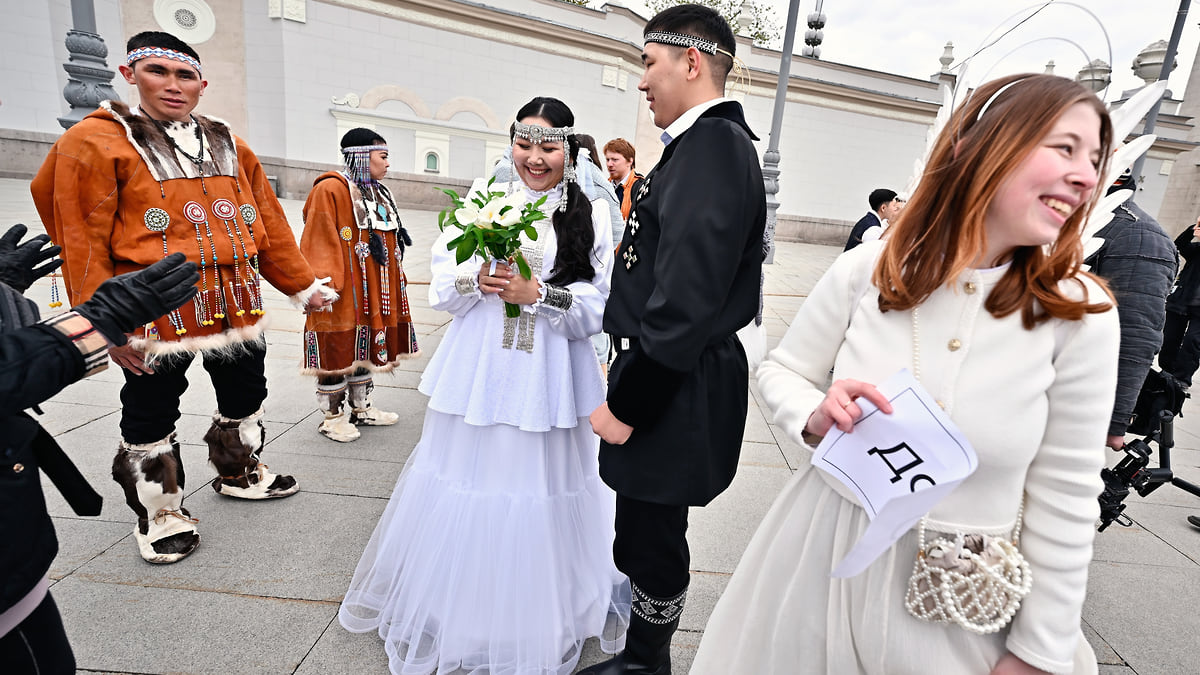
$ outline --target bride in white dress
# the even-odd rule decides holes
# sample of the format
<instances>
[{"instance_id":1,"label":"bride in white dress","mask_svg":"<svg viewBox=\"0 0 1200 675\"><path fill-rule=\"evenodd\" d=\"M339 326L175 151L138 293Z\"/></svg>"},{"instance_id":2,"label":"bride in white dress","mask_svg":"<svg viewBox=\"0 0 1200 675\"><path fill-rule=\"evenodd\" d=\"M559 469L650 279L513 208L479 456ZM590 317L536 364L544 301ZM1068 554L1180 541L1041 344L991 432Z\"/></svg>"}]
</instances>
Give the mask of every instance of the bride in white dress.
<instances>
[{"instance_id":1,"label":"bride in white dress","mask_svg":"<svg viewBox=\"0 0 1200 675\"><path fill-rule=\"evenodd\" d=\"M342 625L352 632L378 631L395 674L466 673L473 675L568 674L576 667L584 640L597 635L602 650L613 653L622 649L629 611L628 584L612 563L614 495L598 476L598 444L586 416L604 400L605 386L589 336L600 331L613 257L609 215L603 202L589 203L572 180L568 158L578 152L571 111L558 99L534 98L517 113L512 150L518 181L493 185L491 190L523 191L530 203L546 196L536 241L523 241L523 252L535 274L528 281L502 263L494 267L475 258L458 265L445 244L459 232L449 227L433 246L430 304L454 317L423 376L419 390L430 397L422 434L359 563L338 615ZM502 301L522 305L520 318L506 319Z\"/></svg>"}]
</instances>

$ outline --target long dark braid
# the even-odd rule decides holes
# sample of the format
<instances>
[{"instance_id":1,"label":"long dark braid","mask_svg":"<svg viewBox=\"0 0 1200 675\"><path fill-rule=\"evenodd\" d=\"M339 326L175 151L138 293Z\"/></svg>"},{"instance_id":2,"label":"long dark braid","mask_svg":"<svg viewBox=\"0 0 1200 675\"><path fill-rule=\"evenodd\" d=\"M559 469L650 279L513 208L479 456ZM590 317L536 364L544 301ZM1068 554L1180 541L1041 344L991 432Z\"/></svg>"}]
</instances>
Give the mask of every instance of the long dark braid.
<instances>
[{"instance_id":1,"label":"long dark braid","mask_svg":"<svg viewBox=\"0 0 1200 675\"><path fill-rule=\"evenodd\" d=\"M555 264L546 283L560 286L581 280L591 281L595 274L590 255L595 242L591 203L575 181L564 182L564 196L568 205L566 211L555 210L552 219L557 241ZM548 97L536 97L523 106L516 115L517 121L530 117L542 117L557 127L574 125L574 115L561 100ZM567 138L564 161L571 162L578 153L580 145L574 134Z\"/></svg>"}]
</instances>

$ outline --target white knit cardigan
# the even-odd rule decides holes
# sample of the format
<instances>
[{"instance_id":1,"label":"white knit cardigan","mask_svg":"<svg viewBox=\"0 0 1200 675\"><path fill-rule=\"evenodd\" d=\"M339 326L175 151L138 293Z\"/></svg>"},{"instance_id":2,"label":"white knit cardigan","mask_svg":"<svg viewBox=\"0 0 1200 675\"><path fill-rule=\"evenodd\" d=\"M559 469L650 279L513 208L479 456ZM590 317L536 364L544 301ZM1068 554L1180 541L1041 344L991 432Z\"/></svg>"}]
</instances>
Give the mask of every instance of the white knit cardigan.
<instances>
[{"instance_id":1,"label":"white knit cardigan","mask_svg":"<svg viewBox=\"0 0 1200 675\"><path fill-rule=\"evenodd\" d=\"M914 340L918 345L920 378L974 447L979 457L979 469L932 510L928 529L946 532L1008 533L1025 495L1024 523L1020 546L1033 571L1034 585L1012 624L1007 644L1010 651L1030 664L1053 672L1069 671L1076 645L1097 516L1107 425L1115 395L1119 333L1117 313L1112 310L1075 321L1049 320L1028 331L1022 327L1019 312L998 320L983 309L984 300L1008 267L968 271L951 286L940 289L921 305L915 330L912 311L878 311L878 291L869 281L885 241L867 242L839 257L809 295L783 339L758 370L758 385L778 424L799 443L808 418L823 399L829 376L880 383L901 368L913 368ZM1064 291L1077 298L1086 294L1092 303L1108 299L1091 279L1061 281Z\"/></svg>"}]
</instances>

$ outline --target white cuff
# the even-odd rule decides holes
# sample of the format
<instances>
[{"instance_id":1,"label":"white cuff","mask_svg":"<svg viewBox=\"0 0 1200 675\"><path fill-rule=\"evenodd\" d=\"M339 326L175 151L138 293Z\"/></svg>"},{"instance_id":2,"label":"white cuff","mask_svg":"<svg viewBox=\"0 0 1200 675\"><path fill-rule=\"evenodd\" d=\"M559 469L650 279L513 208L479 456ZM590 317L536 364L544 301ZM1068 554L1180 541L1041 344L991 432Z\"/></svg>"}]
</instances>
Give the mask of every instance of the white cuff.
<instances>
[{"instance_id":1,"label":"white cuff","mask_svg":"<svg viewBox=\"0 0 1200 675\"><path fill-rule=\"evenodd\" d=\"M339 296L337 292L325 285L327 283L331 281L331 277L317 278L308 288L294 295L289 297L289 299L293 306L302 310L307 306L308 302L315 294L320 293L322 297L332 302L337 300Z\"/></svg>"}]
</instances>

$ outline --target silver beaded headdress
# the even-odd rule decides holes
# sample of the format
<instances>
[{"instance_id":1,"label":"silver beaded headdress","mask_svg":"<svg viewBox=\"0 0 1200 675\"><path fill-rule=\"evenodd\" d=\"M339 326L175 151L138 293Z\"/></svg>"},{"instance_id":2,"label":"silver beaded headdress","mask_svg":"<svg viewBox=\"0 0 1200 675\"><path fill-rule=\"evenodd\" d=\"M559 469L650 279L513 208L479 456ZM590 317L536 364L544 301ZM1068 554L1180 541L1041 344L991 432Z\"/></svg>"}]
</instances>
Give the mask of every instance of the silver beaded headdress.
<instances>
[{"instance_id":1,"label":"silver beaded headdress","mask_svg":"<svg viewBox=\"0 0 1200 675\"><path fill-rule=\"evenodd\" d=\"M388 151L388 146L383 144L378 145L356 146L349 146L341 149L345 169L344 174L353 182L362 187L373 187L379 184L370 174L370 152L380 150Z\"/></svg>"},{"instance_id":2,"label":"silver beaded headdress","mask_svg":"<svg viewBox=\"0 0 1200 675\"><path fill-rule=\"evenodd\" d=\"M532 124L526 124L518 121L513 124L513 135L535 144L540 144L546 142L561 142L567 144L568 137L574 135L575 131L572 126L554 127L548 127ZM576 169L568 147L564 147L564 162L563 181L568 184L576 181ZM563 197L557 210L564 212L568 209L569 185L564 185Z\"/></svg>"},{"instance_id":3,"label":"silver beaded headdress","mask_svg":"<svg viewBox=\"0 0 1200 675\"><path fill-rule=\"evenodd\" d=\"M544 142L567 142L567 137L575 133L573 127L569 126L559 127L546 127L539 125L525 124L518 121L514 123L514 136L522 138L534 144L540 144Z\"/></svg>"},{"instance_id":4,"label":"silver beaded headdress","mask_svg":"<svg viewBox=\"0 0 1200 675\"><path fill-rule=\"evenodd\" d=\"M734 58L732 53L719 47L717 42L696 36L667 31L658 31L646 34L644 38L645 43L653 42L686 48L693 47L712 56L719 52Z\"/></svg>"}]
</instances>

